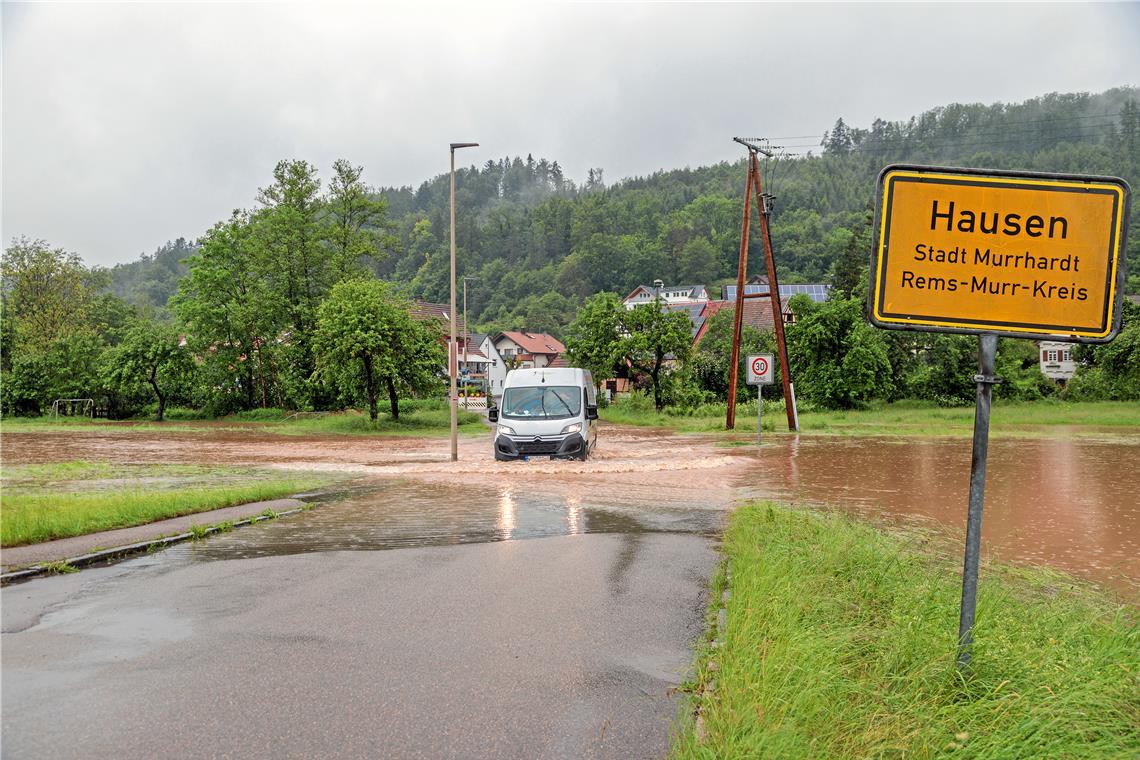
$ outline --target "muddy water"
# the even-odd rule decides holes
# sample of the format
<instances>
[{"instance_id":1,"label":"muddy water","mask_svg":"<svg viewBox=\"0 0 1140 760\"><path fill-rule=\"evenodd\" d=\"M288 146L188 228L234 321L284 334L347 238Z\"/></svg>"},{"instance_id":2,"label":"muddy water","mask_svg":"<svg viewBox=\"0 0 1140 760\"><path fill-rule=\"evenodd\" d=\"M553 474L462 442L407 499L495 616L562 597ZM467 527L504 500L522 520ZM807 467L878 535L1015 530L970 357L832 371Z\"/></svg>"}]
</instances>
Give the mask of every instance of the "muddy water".
<instances>
[{"instance_id":1,"label":"muddy water","mask_svg":"<svg viewBox=\"0 0 1140 760\"><path fill-rule=\"evenodd\" d=\"M1017 562L1045 564L1101 580L1140 596L1140 441L1080 439L994 439L990 444L983 523L983 554ZM924 521L949 527L951 536L964 541L970 460L970 441L962 439L866 439L801 437L780 439L750 455L749 474L740 482L749 495L841 505L871 516Z\"/></svg>"},{"instance_id":2,"label":"muddy water","mask_svg":"<svg viewBox=\"0 0 1140 760\"><path fill-rule=\"evenodd\" d=\"M955 537L964 531L970 441L963 439L770 437L758 452L754 447L723 448L712 438L608 427L601 432L599 449L589 462L495 463L487 439L463 440L458 465L446 461L446 440L274 436L242 431L163 433L132 432L4 435L4 464L82 459L126 463L198 463L265 466L285 470L324 470L354 477L338 491L319 498L331 502L306 514L171 549L166 560L192 561L345 549L372 549L503 540L593 532L636 533L650 531L716 533L732 504L744 495L837 505L874 517L942 525ZM987 555L1015 561L1050 564L1115 586L1133 595L1140 593L1140 506L1135 473L1140 460L1140 439L1053 438L992 440L982 546Z\"/></svg>"}]
</instances>

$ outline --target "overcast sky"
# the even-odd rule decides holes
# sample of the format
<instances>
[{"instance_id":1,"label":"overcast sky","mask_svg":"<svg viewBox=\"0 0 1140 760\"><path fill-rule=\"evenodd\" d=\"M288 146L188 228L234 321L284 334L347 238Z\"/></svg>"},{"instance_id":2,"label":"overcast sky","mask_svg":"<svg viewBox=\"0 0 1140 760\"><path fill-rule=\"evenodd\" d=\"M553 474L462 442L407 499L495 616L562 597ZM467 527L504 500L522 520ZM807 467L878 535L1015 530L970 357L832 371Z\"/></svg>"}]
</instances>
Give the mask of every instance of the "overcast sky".
<instances>
[{"instance_id":1,"label":"overcast sky","mask_svg":"<svg viewBox=\"0 0 1140 760\"><path fill-rule=\"evenodd\" d=\"M821 134L839 116L861 127L877 116L897 120L948 102L1016 101L1053 91L1098 91L1140 79L1140 5L724 5L694 4L424 5L84 3L20 4L3 3L3 239L25 235L76 251L90 263L107 265L133 259L180 235L194 239L236 207L248 207L280 158L303 158L319 166L324 177L339 156L365 166L365 180L374 185L415 184L447 170L449 141L479 141L483 146L460 154L465 163L527 153L558 160L577 182L589 167L604 167L607 182L664 168L702 165L739 156L731 135L792 136Z\"/></svg>"}]
</instances>

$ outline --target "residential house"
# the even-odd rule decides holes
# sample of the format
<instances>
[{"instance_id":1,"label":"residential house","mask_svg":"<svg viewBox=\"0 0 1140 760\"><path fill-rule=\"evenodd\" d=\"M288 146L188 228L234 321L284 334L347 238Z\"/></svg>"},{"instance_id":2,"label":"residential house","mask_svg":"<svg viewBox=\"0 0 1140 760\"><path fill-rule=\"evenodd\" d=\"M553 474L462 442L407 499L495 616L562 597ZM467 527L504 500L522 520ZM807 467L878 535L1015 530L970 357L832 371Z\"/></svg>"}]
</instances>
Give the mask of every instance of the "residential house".
<instances>
[{"instance_id":1,"label":"residential house","mask_svg":"<svg viewBox=\"0 0 1140 760\"><path fill-rule=\"evenodd\" d=\"M1063 385L1075 375L1077 365L1072 356L1072 344L1063 342L1041 341L1037 343L1040 353L1039 365L1042 373L1047 377Z\"/></svg>"},{"instance_id":2,"label":"residential house","mask_svg":"<svg viewBox=\"0 0 1140 760\"><path fill-rule=\"evenodd\" d=\"M774 332L773 312L769 298L752 298L743 300L743 324L751 327L762 332ZM726 311L731 315L735 309L735 301L731 300L710 301L700 316L700 324L695 326L693 340L694 350L707 332L709 323L712 317L721 311ZM781 311L784 323L790 323L794 321L794 316L789 308L786 297L781 299Z\"/></svg>"},{"instance_id":3,"label":"residential house","mask_svg":"<svg viewBox=\"0 0 1140 760\"><path fill-rule=\"evenodd\" d=\"M669 306L686 306L706 303L710 300L705 285L697 285L665 286L662 280L655 280L651 286L639 285L621 301L627 310L640 305L650 304L658 300Z\"/></svg>"},{"instance_id":4,"label":"residential house","mask_svg":"<svg viewBox=\"0 0 1140 760\"><path fill-rule=\"evenodd\" d=\"M412 316L420 320L437 322L440 333L440 340L446 347L449 343L450 329L450 305L413 300L410 309ZM469 337L466 332L466 325L461 314L456 319L456 339L455 346L457 355L461 355L464 345ZM442 369L442 375L449 376L448 368L446 364Z\"/></svg>"},{"instance_id":5,"label":"residential house","mask_svg":"<svg viewBox=\"0 0 1140 760\"><path fill-rule=\"evenodd\" d=\"M481 349L481 345L487 336L480 334L468 334L465 346L461 346L458 358L458 376L462 385L472 392L482 392L486 390L490 360Z\"/></svg>"},{"instance_id":6,"label":"residential house","mask_svg":"<svg viewBox=\"0 0 1140 760\"><path fill-rule=\"evenodd\" d=\"M555 359L565 353L566 347L554 337L544 333L533 333L518 331L508 331L496 334L492 340L499 355L510 368L540 368L550 366Z\"/></svg>"},{"instance_id":7,"label":"residential house","mask_svg":"<svg viewBox=\"0 0 1140 760\"><path fill-rule=\"evenodd\" d=\"M488 362L485 371L486 389L489 394L496 397L501 394L506 374L508 370L501 356L496 348L492 335L483 335L478 347Z\"/></svg>"},{"instance_id":8,"label":"residential house","mask_svg":"<svg viewBox=\"0 0 1140 760\"><path fill-rule=\"evenodd\" d=\"M533 333L522 331L507 331L484 337L479 348L488 361L487 376L489 393L496 397L501 393L507 372L515 368L566 367L570 365L564 356L566 350L564 345L554 337L544 333Z\"/></svg>"},{"instance_id":9,"label":"residential house","mask_svg":"<svg viewBox=\"0 0 1140 760\"><path fill-rule=\"evenodd\" d=\"M815 284L780 284L779 289L780 298L785 301L796 295L806 295L814 302L818 303L825 302L830 294L831 285L817 283ZM750 299L747 297L770 293L769 283L766 276L756 274L745 284L744 291L746 298L745 303L764 299ZM737 285L725 285L724 290L724 301L735 302ZM785 322L794 322L794 314L789 310L785 310ZM749 312L745 311L746 319Z\"/></svg>"}]
</instances>

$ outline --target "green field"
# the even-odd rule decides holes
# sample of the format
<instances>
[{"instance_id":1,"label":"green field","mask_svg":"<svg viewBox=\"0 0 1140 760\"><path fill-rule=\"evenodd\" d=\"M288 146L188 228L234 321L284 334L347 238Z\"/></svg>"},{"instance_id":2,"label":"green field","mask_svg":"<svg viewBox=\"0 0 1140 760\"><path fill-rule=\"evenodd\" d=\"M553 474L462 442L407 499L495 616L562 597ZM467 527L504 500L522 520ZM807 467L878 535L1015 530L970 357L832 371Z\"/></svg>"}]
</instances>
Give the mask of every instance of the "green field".
<instances>
[{"instance_id":1,"label":"green field","mask_svg":"<svg viewBox=\"0 0 1140 760\"><path fill-rule=\"evenodd\" d=\"M276 409L263 409L216 418L206 418L192 410L172 409L163 423L146 420L113 421L78 417L6 417L0 424L0 432L121 431L157 432L254 431L284 435L385 435L446 436L450 430L449 410L443 405L432 405L403 412L397 421L382 413L375 424L365 414L357 411L319 413L307 413ZM462 410L462 403L458 416L460 435L479 435L488 432L481 413Z\"/></svg>"},{"instance_id":2,"label":"green field","mask_svg":"<svg viewBox=\"0 0 1140 760\"><path fill-rule=\"evenodd\" d=\"M304 473L283 475L269 470L181 465L115 465L76 461L53 464L4 467L0 506L0 546L9 547L139 525L166 518L283 497L329 484L334 479L326 475Z\"/></svg>"},{"instance_id":3,"label":"green field","mask_svg":"<svg viewBox=\"0 0 1140 760\"><path fill-rule=\"evenodd\" d=\"M1084 583L1054 571L985 564L982 569L972 677L962 678L955 667L961 561L937 535L887 533L848 517L760 503L741 508L731 518L723 542L729 576L722 570L714 585L714 600L727 584L726 624L719 645L703 644L694 680L692 708L701 708L704 739L699 738L696 721L688 718L675 739L674 756L681 758L850 758L854 757L1115 758L1140 757L1140 630L1137 610Z\"/></svg>"},{"instance_id":4,"label":"green field","mask_svg":"<svg viewBox=\"0 0 1140 760\"><path fill-rule=\"evenodd\" d=\"M880 403L863 410L837 411L802 410L799 415L800 429L803 434L860 435L970 436L973 430L974 407L940 407L928 403L903 401L892 404ZM996 436L1032 436L1056 434L1058 427L1071 427L1074 434L1108 433L1129 435L1140 434L1140 402L1070 402L1048 401L998 403L994 404L991 417L991 433ZM601 412L603 419L615 423L649 427L663 427L679 432L719 432L728 435L754 436L757 412L756 401L738 405L735 433L724 430L725 404L707 404L687 413L668 409L659 414L641 397L622 398ZM762 419L764 431L778 433L788 431L783 402L765 402Z\"/></svg>"}]
</instances>

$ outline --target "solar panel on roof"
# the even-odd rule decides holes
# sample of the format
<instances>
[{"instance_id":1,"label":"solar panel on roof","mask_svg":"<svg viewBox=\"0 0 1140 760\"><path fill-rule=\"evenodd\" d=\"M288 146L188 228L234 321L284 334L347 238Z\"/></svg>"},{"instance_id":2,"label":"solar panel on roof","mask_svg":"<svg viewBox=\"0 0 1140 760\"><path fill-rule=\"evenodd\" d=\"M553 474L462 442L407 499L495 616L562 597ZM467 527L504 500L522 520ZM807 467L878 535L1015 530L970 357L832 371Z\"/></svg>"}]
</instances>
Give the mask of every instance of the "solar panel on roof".
<instances>
[{"instance_id":1,"label":"solar panel on roof","mask_svg":"<svg viewBox=\"0 0 1140 760\"><path fill-rule=\"evenodd\" d=\"M780 285L779 291L782 297L788 297L800 294L806 294L815 302L821 302L826 300L830 289L830 285L817 283L802 284L803 283ZM762 284L745 284L744 295L767 293L768 287ZM724 290L724 300L736 300L736 285L725 285Z\"/></svg>"}]
</instances>

